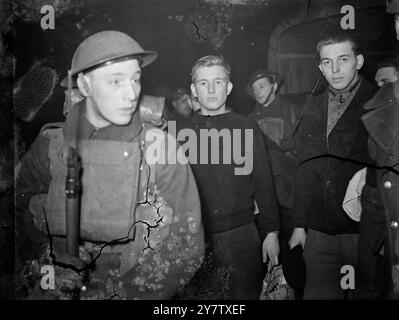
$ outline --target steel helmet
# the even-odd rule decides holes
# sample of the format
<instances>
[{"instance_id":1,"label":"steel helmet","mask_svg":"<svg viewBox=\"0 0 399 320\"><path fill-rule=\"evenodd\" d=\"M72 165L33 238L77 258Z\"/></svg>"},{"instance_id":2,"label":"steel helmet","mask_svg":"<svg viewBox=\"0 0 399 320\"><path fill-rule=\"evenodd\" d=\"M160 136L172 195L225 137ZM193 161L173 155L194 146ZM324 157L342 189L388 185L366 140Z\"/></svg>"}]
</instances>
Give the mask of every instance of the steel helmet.
<instances>
[{"instance_id":1,"label":"steel helmet","mask_svg":"<svg viewBox=\"0 0 399 320\"><path fill-rule=\"evenodd\" d=\"M132 38L123 32L117 31L111 31L107 30L96 33L85 39L77 48L73 56L71 66L71 73L72 77L76 76L80 72L92 70L99 67L123 60L126 60L132 58L139 58L141 67L145 67L154 61L158 55L156 51L146 51ZM67 87L67 78L64 78L60 85Z\"/></svg>"},{"instance_id":2,"label":"steel helmet","mask_svg":"<svg viewBox=\"0 0 399 320\"><path fill-rule=\"evenodd\" d=\"M280 74L264 69L259 69L257 70L256 70L250 75L246 89L247 93L251 96L253 96L252 87L253 83L260 79L265 78L271 79L272 80L272 84L275 83L279 86L282 80L282 76Z\"/></svg>"}]
</instances>

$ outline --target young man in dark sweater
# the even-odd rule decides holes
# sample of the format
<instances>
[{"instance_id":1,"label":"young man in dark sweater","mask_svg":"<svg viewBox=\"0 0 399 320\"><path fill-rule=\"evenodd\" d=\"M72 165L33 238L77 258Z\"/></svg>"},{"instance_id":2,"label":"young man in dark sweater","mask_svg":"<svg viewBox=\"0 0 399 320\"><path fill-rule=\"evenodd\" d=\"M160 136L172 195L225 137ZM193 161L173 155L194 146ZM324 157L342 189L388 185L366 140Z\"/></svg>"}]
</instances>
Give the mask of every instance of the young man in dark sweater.
<instances>
[{"instance_id":1,"label":"young man in dark sweater","mask_svg":"<svg viewBox=\"0 0 399 320\"><path fill-rule=\"evenodd\" d=\"M194 115L187 127L194 131L197 138L196 157L192 153L193 149L188 150L188 158L192 166L199 190L204 224L208 247L208 256L212 261L213 271L203 268L199 290L204 293L204 283L217 284L220 280L220 275L223 279L223 288L216 288L214 293L210 287L205 295L209 298L230 299L257 299L261 289L263 274L263 263L269 258L273 264L278 264L279 246L278 242L279 220L279 211L272 179L268 153L263 142L262 134L258 128L255 121L234 112L226 106L227 97L230 93L233 85L229 80L230 66L219 56L204 56L193 65L191 89L194 97L197 97L202 111Z\"/></svg>"}]
</instances>

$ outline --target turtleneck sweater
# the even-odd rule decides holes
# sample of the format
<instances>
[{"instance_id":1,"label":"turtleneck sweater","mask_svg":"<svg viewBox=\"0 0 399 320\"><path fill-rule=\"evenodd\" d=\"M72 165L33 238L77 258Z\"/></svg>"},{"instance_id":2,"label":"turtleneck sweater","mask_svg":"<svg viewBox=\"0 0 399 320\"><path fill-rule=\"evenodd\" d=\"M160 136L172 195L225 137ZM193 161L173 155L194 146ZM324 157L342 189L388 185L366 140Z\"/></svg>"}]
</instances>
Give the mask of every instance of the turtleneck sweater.
<instances>
[{"instance_id":1,"label":"turtleneck sweater","mask_svg":"<svg viewBox=\"0 0 399 320\"><path fill-rule=\"evenodd\" d=\"M200 137L200 131L205 129L228 130L233 141L228 141L224 139L219 139L218 151L208 138L208 142L197 142L197 158L201 160L201 153L206 144L208 148L208 163L199 163L191 165L198 186L201 202L203 220L206 234L226 231L256 220L257 225L262 241L268 232L279 230L279 212L271 172L268 152L265 148L262 135L255 121L245 116L230 111L223 114L212 116L207 116L195 113L193 117L185 126L195 131L197 137ZM252 150L253 169L248 175L235 175L235 168L244 166L236 162L233 155L239 149L241 155ZM223 163L222 158L223 153L228 147L225 143L231 143L231 163ZM253 134L252 145L245 145L245 130L250 130ZM219 151L219 164L211 164L211 153ZM233 130L240 133L240 139L233 139ZM254 215L254 199L259 209L259 214Z\"/></svg>"}]
</instances>

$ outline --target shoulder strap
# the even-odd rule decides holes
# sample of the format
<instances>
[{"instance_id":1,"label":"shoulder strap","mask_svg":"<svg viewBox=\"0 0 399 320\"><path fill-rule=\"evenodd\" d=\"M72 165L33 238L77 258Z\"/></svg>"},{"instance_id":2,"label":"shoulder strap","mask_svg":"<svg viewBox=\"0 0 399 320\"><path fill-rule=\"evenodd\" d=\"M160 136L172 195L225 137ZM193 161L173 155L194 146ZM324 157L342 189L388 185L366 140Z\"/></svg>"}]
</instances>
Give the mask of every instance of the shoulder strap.
<instances>
[{"instance_id":1,"label":"shoulder strap","mask_svg":"<svg viewBox=\"0 0 399 320\"><path fill-rule=\"evenodd\" d=\"M147 146L145 138L147 133L149 130L153 130L162 131L162 130L158 128L147 122L146 122L142 124L142 129L140 135L140 146L142 155L141 164L141 165L145 163L147 165L151 168L150 169L149 184L153 186L154 185L156 184L156 164L146 162L146 156Z\"/></svg>"},{"instance_id":2,"label":"shoulder strap","mask_svg":"<svg viewBox=\"0 0 399 320\"><path fill-rule=\"evenodd\" d=\"M63 123L59 122L55 123L51 123L44 125L41 129L40 134L44 135L49 138L50 142L49 144L48 155L51 160L52 161L56 155L60 152L60 149L62 149L64 140L63 131Z\"/></svg>"}]
</instances>

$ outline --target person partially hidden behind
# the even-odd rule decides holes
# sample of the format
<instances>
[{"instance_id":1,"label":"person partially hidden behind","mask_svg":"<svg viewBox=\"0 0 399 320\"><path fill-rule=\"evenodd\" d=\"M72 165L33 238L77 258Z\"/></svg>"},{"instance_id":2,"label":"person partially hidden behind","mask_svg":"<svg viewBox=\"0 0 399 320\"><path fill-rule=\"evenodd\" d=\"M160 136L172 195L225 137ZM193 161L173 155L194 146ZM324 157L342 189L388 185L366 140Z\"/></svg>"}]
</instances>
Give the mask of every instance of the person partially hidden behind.
<instances>
[{"instance_id":1,"label":"person partially hidden behind","mask_svg":"<svg viewBox=\"0 0 399 320\"><path fill-rule=\"evenodd\" d=\"M367 168L366 183L362 192L362 203L363 211L361 217L358 256L359 263L358 272L358 280L361 299L399 299L399 183L399 174L393 170L399 170L399 81L388 81L391 83L385 83L370 101L366 104L365 109L369 112L361 118L369 134L369 149L370 155L376 162L378 169ZM399 0L392 0L387 7L387 12L394 16L396 37L399 42Z\"/></svg>"},{"instance_id":2,"label":"person partially hidden behind","mask_svg":"<svg viewBox=\"0 0 399 320\"><path fill-rule=\"evenodd\" d=\"M293 139L293 133L296 126L299 110L298 106L282 99L278 94L279 87L282 81L282 77L278 74L265 69L260 69L253 72L250 76L247 86L247 92L256 102L255 108L249 117L254 119L258 124L262 132L282 149L287 155L291 155L295 147L295 143Z\"/></svg>"},{"instance_id":3,"label":"person partially hidden behind","mask_svg":"<svg viewBox=\"0 0 399 320\"><path fill-rule=\"evenodd\" d=\"M264 136L265 143L269 152L275 188L280 208L281 217L280 248L280 260L284 268L290 253L290 249L288 244L289 238L293 230L292 214L290 206L297 164L294 133L297 123L299 110L298 106L282 99L278 94L279 87L282 81L282 77L278 74L265 69L258 69L251 74L247 86L247 93L257 102L253 111L248 116L256 121ZM295 292L298 299L301 297L302 288L297 287Z\"/></svg>"},{"instance_id":4,"label":"person partially hidden behind","mask_svg":"<svg viewBox=\"0 0 399 320\"><path fill-rule=\"evenodd\" d=\"M173 91L170 97L170 101L174 109L174 112L172 116L169 120L174 120L179 121L183 119L188 118L192 116L193 110L191 105L191 101L189 93L184 89L182 88L178 88L174 90Z\"/></svg>"},{"instance_id":5,"label":"person partially hidden behind","mask_svg":"<svg viewBox=\"0 0 399 320\"><path fill-rule=\"evenodd\" d=\"M378 68L376 72L375 79L376 82L379 87L382 87L384 84L396 82L399 78L399 66L397 60L397 59L392 58L390 59L385 60L378 64Z\"/></svg>"}]
</instances>

